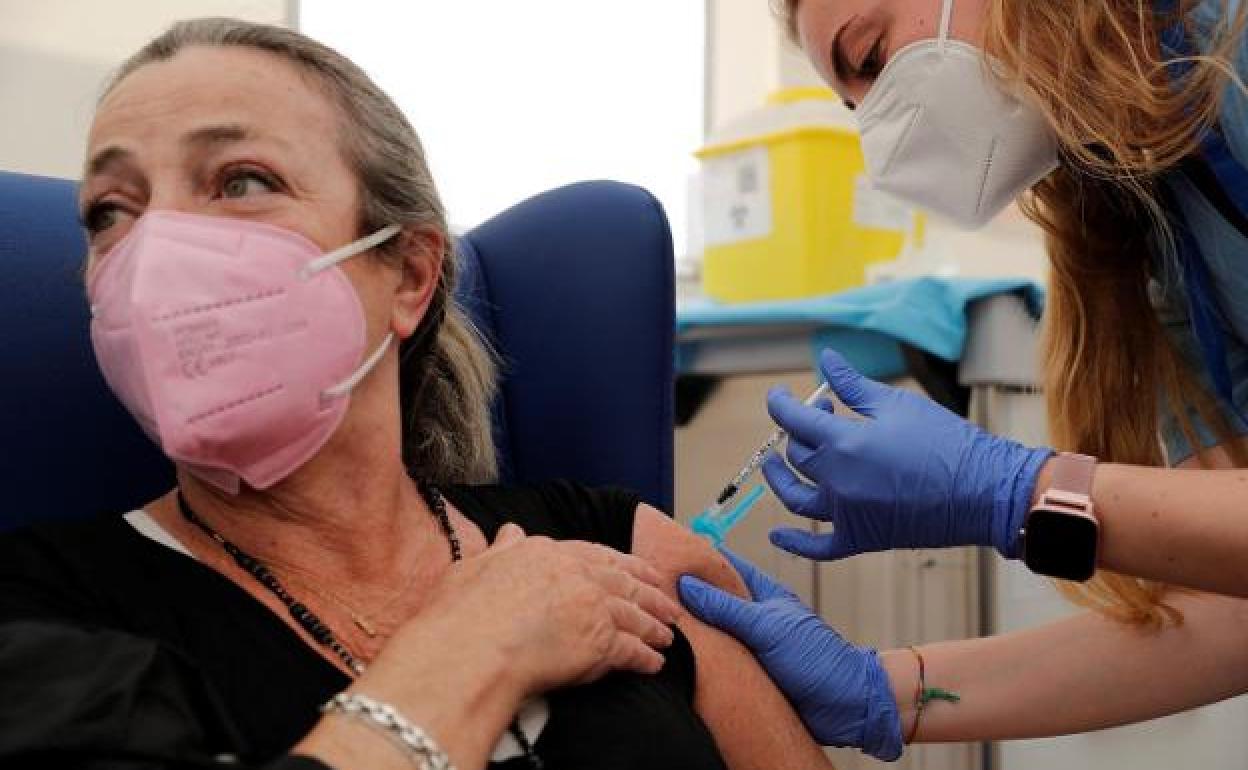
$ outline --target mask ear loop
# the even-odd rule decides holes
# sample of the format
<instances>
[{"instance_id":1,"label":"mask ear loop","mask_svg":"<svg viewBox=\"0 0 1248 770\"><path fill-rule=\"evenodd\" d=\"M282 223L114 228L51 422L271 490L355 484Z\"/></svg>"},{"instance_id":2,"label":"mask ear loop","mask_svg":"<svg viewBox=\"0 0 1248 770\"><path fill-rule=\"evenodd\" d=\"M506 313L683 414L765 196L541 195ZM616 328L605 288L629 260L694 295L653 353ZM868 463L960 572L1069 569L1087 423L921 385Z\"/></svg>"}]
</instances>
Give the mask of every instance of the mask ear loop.
<instances>
[{"instance_id":1,"label":"mask ear loop","mask_svg":"<svg viewBox=\"0 0 1248 770\"><path fill-rule=\"evenodd\" d=\"M356 371L341 382L325 390L322 394L322 402L342 397L346 395L351 391L367 376L380 360L391 344L395 336L394 332L389 332L377 349L358 367Z\"/></svg>"},{"instance_id":2,"label":"mask ear loop","mask_svg":"<svg viewBox=\"0 0 1248 770\"><path fill-rule=\"evenodd\" d=\"M943 53L950 38L951 27L952 23L953 0L943 0L938 42L941 52Z\"/></svg>"},{"instance_id":3,"label":"mask ear loop","mask_svg":"<svg viewBox=\"0 0 1248 770\"><path fill-rule=\"evenodd\" d=\"M309 261L300 271L299 276L305 280L328 268L381 244L398 234L402 228L396 224L385 227L372 234Z\"/></svg>"},{"instance_id":4,"label":"mask ear loop","mask_svg":"<svg viewBox=\"0 0 1248 770\"><path fill-rule=\"evenodd\" d=\"M300 270L299 276L306 280L320 272L361 253L380 245L401 232L402 227L396 224L385 227L374 233L310 261ZM393 341L395 334L390 332L378 347L354 372L341 382L325 390L321 395L322 403L344 396L362 381L377 364Z\"/></svg>"}]
</instances>

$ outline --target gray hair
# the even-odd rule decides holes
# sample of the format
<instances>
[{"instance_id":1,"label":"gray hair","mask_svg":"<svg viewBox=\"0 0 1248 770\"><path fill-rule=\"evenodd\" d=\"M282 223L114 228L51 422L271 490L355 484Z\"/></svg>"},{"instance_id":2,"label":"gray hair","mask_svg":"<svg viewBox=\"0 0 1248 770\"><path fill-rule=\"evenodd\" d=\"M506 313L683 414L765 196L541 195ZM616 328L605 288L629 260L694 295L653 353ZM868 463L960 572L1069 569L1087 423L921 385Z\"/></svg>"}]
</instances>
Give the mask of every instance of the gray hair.
<instances>
[{"instance_id":1,"label":"gray hair","mask_svg":"<svg viewBox=\"0 0 1248 770\"><path fill-rule=\"evenodd\" d=\"M489 482L498 478L497 461L491 430L490 405L497 389L495 358L452 295L459 269L444 210L417 134L393 101L355 64L329 47L289 29L225 18L204 18L178 22L127 60L109 82L105 96L130 74L147 64L170 59L187 46L236 46L273 53L312 75L340 110L339 140L358 181L362 201L358 226L361 236L395 223L410 231L437 231L446 243L441 274L427 318L401 349L400 380L404 462L422 480L440 484ZM394 245L377 250L381 258L397 264Z\"/></svg>"}]
</instances>

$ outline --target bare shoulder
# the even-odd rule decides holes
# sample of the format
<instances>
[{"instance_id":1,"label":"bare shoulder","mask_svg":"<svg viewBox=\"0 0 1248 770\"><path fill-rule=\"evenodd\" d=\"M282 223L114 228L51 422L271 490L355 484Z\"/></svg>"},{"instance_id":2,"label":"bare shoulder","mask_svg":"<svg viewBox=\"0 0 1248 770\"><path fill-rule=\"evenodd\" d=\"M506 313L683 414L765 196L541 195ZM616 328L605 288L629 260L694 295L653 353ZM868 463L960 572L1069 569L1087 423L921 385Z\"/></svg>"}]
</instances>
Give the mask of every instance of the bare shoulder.
<instances>
[{"instance_id":1,"label":"bare shoulder","mask_svg":"<svg viewBox=\"0 0 1248 770\"><path fill-rule=\"evenodd\" d=\"M691 574L741 597L747 597L745 584L730 563L704 539L694 534L652 506L642 504L637 507L633 533L633 553L655 567L664 577L664 590L672 595L676 595L676 583L681 575Z\"/></svg>"},{"instance_id":2,"label":"bare shoulder","mask_svg":"<svg viewBox=\"0 0 1248 770\"><path fill-rule=\"evenodd\" d=\"M827 758L802 725L800 719L749 651L738 641L686 614L677 624L690 641L698 665L694 705L711 732L730 770L769 770L776 767L831 768ZM728 561L708 543L653 507L642 505L637 508L633 532L633 553L651 564L663 576L663 590L679 600L675 585L682 575L693 575L743 598L749 598L744 581Z\"/></svg>"}]
</instances>

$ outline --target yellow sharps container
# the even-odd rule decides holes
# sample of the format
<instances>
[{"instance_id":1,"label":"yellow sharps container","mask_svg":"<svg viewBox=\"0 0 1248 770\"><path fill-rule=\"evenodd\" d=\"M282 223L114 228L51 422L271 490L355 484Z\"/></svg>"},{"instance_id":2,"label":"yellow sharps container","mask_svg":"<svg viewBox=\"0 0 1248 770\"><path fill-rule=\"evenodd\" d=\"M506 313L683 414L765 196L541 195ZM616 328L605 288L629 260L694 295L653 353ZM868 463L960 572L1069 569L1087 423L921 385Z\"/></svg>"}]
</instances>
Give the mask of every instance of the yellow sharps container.
<instances>
[{"instance_id":1,"label":"yellow sharps container","mask_svg":"<svg viewBox=\"0 0 1248 770\"><path fill-rule=\"evenodd\" d=\"M767 107L729 125L712 136L707 146L696 153L701 162L704 242L703 281L705 295L722 302L740 302L795 298L829 293L864 285L868 265L897 258L908 236L921 241L924 219L914 209L872 188L865 175L859 137L850 115L832 91L821 87L782 90L769 98Z\"/></svg>"}]
</instances>

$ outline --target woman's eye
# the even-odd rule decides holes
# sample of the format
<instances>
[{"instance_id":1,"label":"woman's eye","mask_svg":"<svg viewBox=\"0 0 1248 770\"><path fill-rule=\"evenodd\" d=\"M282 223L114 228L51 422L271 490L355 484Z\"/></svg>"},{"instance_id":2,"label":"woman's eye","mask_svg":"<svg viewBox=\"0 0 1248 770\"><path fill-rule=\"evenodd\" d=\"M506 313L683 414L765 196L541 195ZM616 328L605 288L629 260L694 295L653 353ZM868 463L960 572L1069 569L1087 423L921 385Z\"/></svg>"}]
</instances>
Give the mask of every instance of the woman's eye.
<instances>
[{"instance_id":1,"label":"woman's eye","mask_svg":"<svg viewBox=\"0 0 1248 770\"><path fill-rule=\"evenodd\" d=\"M235 199L257 194L270 193L276 191L276 185L268 176L259 172L247 170L231 173L224 181L221 187L221 197Z\"/></svg>"},{"instance_id":2,"label":"woman's eye","mask_svg":"<svg viewBox=\"0 0 1248 770\"><path fill-rule=\"evenodd\" d=\"M83 224L89 234L94 235L105 231L116 225L120 217L125 213L118 205L111 203L96 203L89 207L82 219Z\"/></svg>"},{"instance_id":3,"label":"woman's eye","mask_svg":"<svg viewBox=\"0 0 1248 770\"><path fill-rule=\"evenodd\" d=\"M868 79L873 78L879 75L883 68L883 40L878 38L874 45L867 54L857 68L857 73L860 78Z\"/></svg>"}]
</instances>

